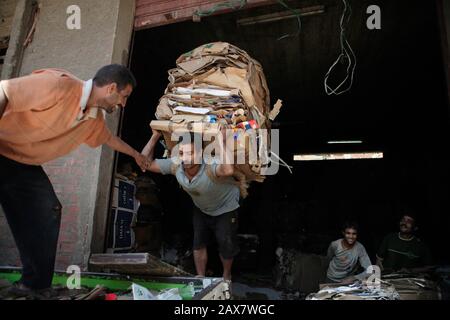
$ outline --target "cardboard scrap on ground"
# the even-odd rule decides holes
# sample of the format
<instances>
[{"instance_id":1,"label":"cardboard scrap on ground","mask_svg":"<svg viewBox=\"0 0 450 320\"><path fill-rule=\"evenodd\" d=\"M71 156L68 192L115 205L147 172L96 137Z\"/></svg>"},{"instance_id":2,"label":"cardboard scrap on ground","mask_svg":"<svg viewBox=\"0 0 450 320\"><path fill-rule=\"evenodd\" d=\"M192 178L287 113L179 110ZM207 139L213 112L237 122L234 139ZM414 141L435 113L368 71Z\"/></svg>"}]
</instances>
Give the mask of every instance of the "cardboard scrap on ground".
<instances>
[{"instance_id":1,"label":"cardboard scrap on ground","mask_svg":"<svg viewBox=\"0 0 450 320\"><path fill-rule=\"evenodd\" d=\"M177 288L168 289L158 293L156 292L152 292L146 288L137 284L133 283L132 288L133 300L183 300L179 292L179 289Z\"/></svg>"}]
</instances>

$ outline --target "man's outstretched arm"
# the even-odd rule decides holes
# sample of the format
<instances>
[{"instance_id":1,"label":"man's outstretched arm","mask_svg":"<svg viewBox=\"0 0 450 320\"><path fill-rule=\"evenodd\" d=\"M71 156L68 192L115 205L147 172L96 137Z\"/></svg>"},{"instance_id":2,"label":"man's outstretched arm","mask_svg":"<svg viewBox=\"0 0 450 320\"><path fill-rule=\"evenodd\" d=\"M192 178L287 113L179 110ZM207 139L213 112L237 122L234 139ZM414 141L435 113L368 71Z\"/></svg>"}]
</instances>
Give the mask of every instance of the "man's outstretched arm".
<instances>
[{"instance_id":1,"label":"man's outstretched arm","mask_svg":"<svg viewBox=\"0 0 450 320\"><path fill-rule=\"evenodd\" d=\"M227 131L226 128L222 128L222 132L223 144L222 143L223 149L223 163L219 164L216 169L216 176L219 177L228 177L233 175L234 173L234 167L233 160L232 162L234 156L232 150L228 150L227 147L227 143L228 139L232 139L232 136L230 134L231 131ZM235 140L230 140L233 141Z\"/></svg>"},{"instance_id":2,"label":"man's outstretched arm","mask_svg":"<svg viewBox=\"0 0 450 320\"><path fill-rule=\"evenodd\" d=\"M130 146L118 137L116 136L112 136L106 143L109 147L116 151L126 154L134 158L136 162L143 172L144 172L149 169L150 163L148 159Z\"/></svg>"},{"instance_id":3,"label":"man's outstretched arm","mask_svg":"<svg viewBox=\"0 0 450 320\"><path fill-rule=\"evenodd\" d=\"M161 136L161 132L152 129L152 136L145 147L144 148L141 153L148 159L149 163L148 170L155 173L161 173L160 167L154 159L154 149Z\"/></svg>"}]
</instances>

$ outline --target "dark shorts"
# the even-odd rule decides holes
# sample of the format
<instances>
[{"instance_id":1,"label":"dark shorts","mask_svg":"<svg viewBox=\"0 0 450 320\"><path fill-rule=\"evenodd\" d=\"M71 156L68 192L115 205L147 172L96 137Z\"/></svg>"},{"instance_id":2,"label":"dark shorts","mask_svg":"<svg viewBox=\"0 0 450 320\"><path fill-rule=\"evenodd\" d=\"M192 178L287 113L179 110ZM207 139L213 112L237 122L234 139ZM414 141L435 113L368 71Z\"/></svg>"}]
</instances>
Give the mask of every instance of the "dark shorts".
<instances>
[{"instance_id":1,"label":"dark shorts","mask_svg":"<svg viewBox=\"0 0 450 320\"><path fill-rule=\"evenodd\" d=\"M222 214L218 216L210 216L202 212L197 208L195 206L193 215L194 237L193 249L198 250L207 247L211 238L211 234L214 234L217 242L220 255L225 259L231 259L239 253L239 248L237 235L238 227L238 211L236 210Z\"/></svg>"}]
</instances>

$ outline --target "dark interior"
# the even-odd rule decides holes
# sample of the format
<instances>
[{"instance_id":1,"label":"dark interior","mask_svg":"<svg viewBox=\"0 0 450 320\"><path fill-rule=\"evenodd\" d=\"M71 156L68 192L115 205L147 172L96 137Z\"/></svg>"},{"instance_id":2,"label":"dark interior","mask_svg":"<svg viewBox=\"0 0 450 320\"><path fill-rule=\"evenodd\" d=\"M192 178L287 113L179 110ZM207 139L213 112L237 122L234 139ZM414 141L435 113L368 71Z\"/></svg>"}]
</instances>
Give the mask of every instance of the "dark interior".
<instances>
[{"instance_id":1,"label":"dark interior","mask_svg":"<svg viewBox=\"0 0 450 320\"><path fill-rule=\"evenodd\" d=\"M243 49L263 65L271 94L272 106L279 97L285 105L272 127L280 129L280 156L293 167L293 175L282 167L277 175L269 177L264 184L252 184L250 195L243 203L240 214L240 234L258 234L260 240L257 258L248 268L257 271L273 268L276 247L295 248L306 253L324 253L330 241L340 237L340 226L347 219L357 220L361 227L359 237L374 263L376 251L384 235L398 230L399 213L406 207L415 210L419 218L419 236L431 247L436 263L450 263L449 251L443 246L449 225L449 162L447 150L449 145L449 103L446 87L440 31L435 1L408 1L407 7L402 1L380 0L366 0L350 1L353 12L347 30L347 36L357 58L354 84L350 92L339 96L326 96L323 83L324 76L340 52L339 39L339 23L343 8L341 0L288 1L291 8L302 8L315 5L325 5L325 13L303 17L300 35L296 36L298 25L296 18L248 26L237 26L238 19L287 10L278 4L203 18L200 23L189 21L135 32L132 50L131 67L138 80L138 85L124 112L121 137L140 151L152 134L148 124L154 117L156 106L167 85L167 71L175 66L175 61L181 54L208 42L227 41ZM173 177L154 176L160 187L165 213L165 233L168 241L177 236L188 240L192 232L190 198L181 190ZM332 151L383 151L385 159L334 161L293 162L293 154ZM382 30L369 30L366 26L366 7L377 3L382 9ZM331 140L362 140L363 144L333 146L326 143ZM345 74L337 72L335 83ZM294 36L276 40L287 33ZM121 156L119 163L131 160Z\"/></svg>"}]
</instances>

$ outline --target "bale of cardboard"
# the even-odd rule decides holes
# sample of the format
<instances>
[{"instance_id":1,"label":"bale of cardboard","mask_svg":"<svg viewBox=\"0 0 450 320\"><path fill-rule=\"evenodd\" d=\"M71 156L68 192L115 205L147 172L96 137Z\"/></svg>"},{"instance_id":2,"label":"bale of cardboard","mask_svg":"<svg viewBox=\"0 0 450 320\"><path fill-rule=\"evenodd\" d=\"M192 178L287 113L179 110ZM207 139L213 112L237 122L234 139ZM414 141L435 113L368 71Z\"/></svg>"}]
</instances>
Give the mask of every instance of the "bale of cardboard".
<instances>
[{"instance_id":1,"label":"bale of cardboard","mask_svg":"<svg viewBox=\"0 0 450 320\"><path fill-rule=\"evenodd\" d=\"M232 132L235 173L234 177L238 183L243 197L247 196L247 188L251 181L264 182L263 168L269 165L270 137L271 122L279 114L282 104L280 99L271 111L270 106L270 95L263 69L260 63L248 55L248 53L233 45L225 42L216 42L203 45L191 51L181 55L176 62L177 67L168 71L169 77L169 83L157 107L155 116L157 120L151 121L151 127L162 132L170 157L172 149L178 142L171 136L175 132L200 132L204 135L218 136L223 128Z\"/></svg>"}]
</instances>

